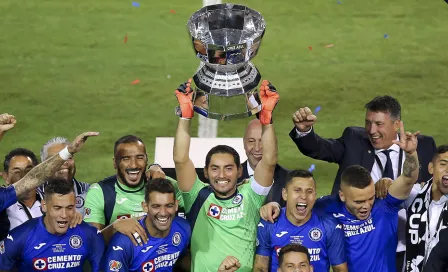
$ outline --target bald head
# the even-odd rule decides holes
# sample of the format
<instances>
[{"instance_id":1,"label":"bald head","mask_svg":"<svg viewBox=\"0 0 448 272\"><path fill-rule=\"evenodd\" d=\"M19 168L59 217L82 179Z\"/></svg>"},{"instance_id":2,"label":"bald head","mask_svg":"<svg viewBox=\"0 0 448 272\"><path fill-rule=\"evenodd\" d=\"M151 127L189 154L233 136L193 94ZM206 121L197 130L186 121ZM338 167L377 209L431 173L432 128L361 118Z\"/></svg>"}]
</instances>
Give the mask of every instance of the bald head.
<instances>
[{"instance_id":1,"label":"bald head","mask_svg":"<svg viewBox=\"0 0 448 272\"><path fill-rule=\"evenodd\" d=\"M262 148L261 144L262 130L262 125L258 119L253 119L247 125L244 137L244 147L248 161L250 166L254 171L256 166L262 157Z\"/></svg>"}]
</instances>

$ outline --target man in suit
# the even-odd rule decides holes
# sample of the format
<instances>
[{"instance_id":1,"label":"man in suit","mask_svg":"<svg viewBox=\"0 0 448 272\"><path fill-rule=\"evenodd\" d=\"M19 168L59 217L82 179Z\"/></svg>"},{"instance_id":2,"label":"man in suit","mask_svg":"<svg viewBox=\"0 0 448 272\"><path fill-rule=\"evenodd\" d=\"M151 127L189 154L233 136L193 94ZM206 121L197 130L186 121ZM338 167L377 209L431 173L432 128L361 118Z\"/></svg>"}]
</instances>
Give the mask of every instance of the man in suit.
<instances>
[{"instance_id":1,"label":"man in suit","mask_svg":"<svg viewBox=\"0 0 448 272\"><path fill-rule=\"evenodd\" d=\"M262 148L261 143L262 129L262 125L258 119L253 119L247 125L243 140L244 142L244 148L248 159L242 163L243 171L242 176L238 180L238 184L240 183L254 174L254 170L262 157ZM288 170L277 164L275 169L274 178L274 183L265 201L267 203L274 201L278 203L283 207L284 207L286 203L282 197L282 189L284 188L286 179L287 178Z\"/></svg>"},{"instance_id":2,"label":"man in suit","mask_svg":"<svg viewBox=\"0 0 448 272\"><path fill-rule=\"evenodd\" d=\"M401 107L398 101L390 96L378 96L366 104L365 127L347 127L339 139L324 139L314 132L313 124L318 120L308 107L301 108L293 114L294 127L289 135L303 154L311 158L339 164L339 168L333 185L332 194L338 194L342 172L348 167L354 165L361 165L370 172L374 182L387 177L395 180L402 172L404 157L403 150L391 141L398 139L398 133L401 116ZM419 135L417 149L420 165L418 182L425 182L432 177L427 168L436 150L436 145L433 137ZM405 248L404 242L404 233L406 216L403 209L400 213L399 232L399 245L396 251L403 252ZM403 254L397 257L397 264L403 261Z\"/></svg>"}]
</instances>

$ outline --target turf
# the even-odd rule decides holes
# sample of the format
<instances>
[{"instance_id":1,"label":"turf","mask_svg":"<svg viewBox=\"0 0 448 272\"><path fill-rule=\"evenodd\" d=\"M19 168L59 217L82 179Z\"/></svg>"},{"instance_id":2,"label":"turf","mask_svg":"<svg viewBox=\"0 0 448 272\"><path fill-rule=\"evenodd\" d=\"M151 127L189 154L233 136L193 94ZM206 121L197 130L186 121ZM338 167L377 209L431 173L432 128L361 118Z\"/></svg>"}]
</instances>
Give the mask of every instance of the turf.
<instances>
[{"instance_id":1,"label":"turf","mask_svg":"<svg viewBox=\"0 0 448 272\"><path fill-rule=\"evenodd\" d=\"M192 76L198 65L189 41L185 24L190 15L203 4L199 1L162 1L140 0L140 7L134 7L131 1L104 0L44 1L1 0L0 5L0 74L1 94L0 111L15 114L19 121L15 129L8 133L0 145L1 157L14 147L26 147L38 153L41 146L50 137L61 135L72 139L82 131L98 131L102 134L96 139L91 139L76 159L78 179L93 182L113 173L112 161L114 140L125 134L136 134L145 140L149 155L153 159L155 136L174 136L177 118L173 113L177 102L172 92L181 82ZM364 115L363 105L376 95L391 94L401 100L405 129L433 136L438 144L448 143L446 131L448 124L447 112L448 44L448 6L441 0L420 1L414 0L375 0L369 1L303 0L261 1L250 0L239 2L262 12L268 25L260 51L254 62L265 78L271 80L281 94L281 99L275 111L275 122L279 143L280 164L289 168L306 168L315 163L319 194L329 193L338 166L303 157L287 135L292 127L291 114L300 106L321 107L315 129L321 135L327 137L339 137L346 126L363 125ZM219 123L219 137L242 137L246 120ZM193 129L193 135L197 134L197 120ZM140 78L139 85L130 83ZM335 46L326 49L327 43ZM129 40L124 43L125 34Z\"/></svg>"}]
</instances>

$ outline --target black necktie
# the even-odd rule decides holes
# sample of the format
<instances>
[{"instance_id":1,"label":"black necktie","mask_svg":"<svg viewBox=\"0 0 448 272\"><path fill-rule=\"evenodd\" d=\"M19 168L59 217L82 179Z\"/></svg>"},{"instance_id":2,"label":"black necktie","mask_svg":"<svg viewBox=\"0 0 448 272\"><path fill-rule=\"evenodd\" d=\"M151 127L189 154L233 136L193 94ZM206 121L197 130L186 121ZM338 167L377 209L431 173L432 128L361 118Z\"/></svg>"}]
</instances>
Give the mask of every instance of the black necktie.
<instances>
[{"instance_id":1,"label":"black necktie","mask_svg":"<svg viewBox=\"0 0 448 272\"><path fill-rule=\"evenodd\" d=\"M385 154L387 159L386 162L384 169L383 177L387 177L392 179L393 181L394 177L394 174L391 160L389 155L392 150L384 150L380 152L383 152Z\"/></svg>"}]
</instances>

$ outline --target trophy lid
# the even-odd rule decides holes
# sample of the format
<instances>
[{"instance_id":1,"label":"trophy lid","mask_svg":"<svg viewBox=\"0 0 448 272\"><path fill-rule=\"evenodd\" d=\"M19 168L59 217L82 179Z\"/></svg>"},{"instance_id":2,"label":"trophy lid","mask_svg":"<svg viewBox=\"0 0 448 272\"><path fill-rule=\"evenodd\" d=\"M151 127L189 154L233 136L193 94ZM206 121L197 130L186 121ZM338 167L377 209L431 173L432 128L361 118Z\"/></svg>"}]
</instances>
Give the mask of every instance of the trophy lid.
<instances>
[{"instance_id":1,"label":"trophy lid","mask_svg":"<svg viewBox=\"0 0 448 272\"><path fill-rule=\"evenodd\" d=\"M227 3L207 6L200 9L191 16L187 23L196 55L202 61L213 66L221 65L230 66L244 63L256 56L262 38L265 30L266 24L264 19L259 12L242 5L239 5ZM235 70L240 67L229 67L230 69Z\"/></svg>"}]
</instances>

